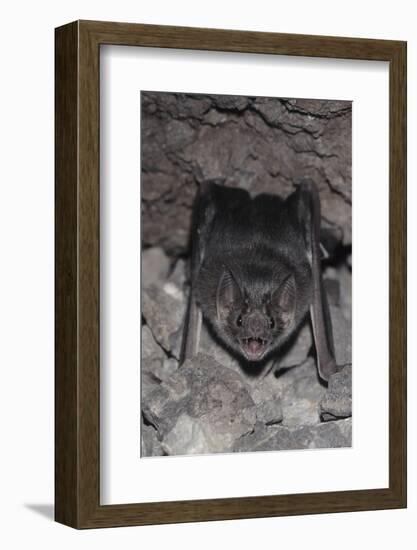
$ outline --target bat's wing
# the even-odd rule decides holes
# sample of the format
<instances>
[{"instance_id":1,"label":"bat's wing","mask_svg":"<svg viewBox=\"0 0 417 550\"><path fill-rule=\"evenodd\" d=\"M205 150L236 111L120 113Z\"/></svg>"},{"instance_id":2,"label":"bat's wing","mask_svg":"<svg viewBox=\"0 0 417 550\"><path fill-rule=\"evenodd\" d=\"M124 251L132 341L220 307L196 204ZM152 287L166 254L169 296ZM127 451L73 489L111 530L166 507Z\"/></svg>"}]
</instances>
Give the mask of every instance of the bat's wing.
<instances>
[{"instance_id":1,"label":"bat's wing","mask_svg":"<svg viewBox=\"0 0 417 550\"><path fill-rule=\"evenodd\" d=\"M313 291L313 300L310 308L317 358L318 370L321 377L327 381L331 375L337 371L334 349L333 336L330 316L326 293L324 288L321 270L320 225L321 221L320 202L317 186L311 181L301 183L296 193L297 201L298 218L303 230L312 271Z\"/></svg>"},{"instance_id":2,"label":"bat's wing","mask_svg":"<svg viewBox=\"0 0 417 550\"><path fill-rule=\"evenodd\" d=\"M191 287L186 317L184 327L181 356L181 364L186 360L191 358L198 354L202 319L202 314L195 298L195 288L198 274L204 259L208 241L216 209L213 197L213 188L214 184L208 183L202 183L199 188L194 205L191 236Z\"/></svg>"}]
</instances>

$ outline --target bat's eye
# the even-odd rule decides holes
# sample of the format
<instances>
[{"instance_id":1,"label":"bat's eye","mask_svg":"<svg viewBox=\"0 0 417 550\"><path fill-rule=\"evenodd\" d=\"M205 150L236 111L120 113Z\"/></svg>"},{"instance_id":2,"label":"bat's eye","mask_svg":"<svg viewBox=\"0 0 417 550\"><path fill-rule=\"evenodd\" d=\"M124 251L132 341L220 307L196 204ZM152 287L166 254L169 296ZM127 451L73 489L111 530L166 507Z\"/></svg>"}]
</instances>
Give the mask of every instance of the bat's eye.
<instances>
[{"instance_id":1,"label":"bat's eye","mask_svg":"<svg viewBox=\"0 0 417 550\"><path fill-rule=\"evenodd\" d=\"M273 317L270 317L269 321L269 325L271 329L274 329L275 327L275 321Z\"/></svg>"},{"instance_id":2,"label":"bat's eye","mask_svg":"<svg viewBox=\"0 0 417 550\"><path fill-rule=\"evenodd\" d=\"M237 326L240 327L242 326L242 317L243 316L239 315L236 321Z\"/></svg>"}]
</instances>

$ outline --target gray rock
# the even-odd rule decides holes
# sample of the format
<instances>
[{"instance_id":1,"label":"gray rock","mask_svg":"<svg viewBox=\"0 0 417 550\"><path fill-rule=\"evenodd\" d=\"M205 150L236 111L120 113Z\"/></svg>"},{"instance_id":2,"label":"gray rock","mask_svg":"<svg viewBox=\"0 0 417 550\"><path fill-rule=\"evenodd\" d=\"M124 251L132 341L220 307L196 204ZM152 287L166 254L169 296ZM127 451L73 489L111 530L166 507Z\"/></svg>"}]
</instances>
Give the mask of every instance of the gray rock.
<instances>
[{"instance_id":1,"label":"gray rock","mask_svg":"<svg viewBox=\"0 0 417 550\"><path fill-rule=\"evenodd\" d=\"M152 358L144 359L141 363L141 371L143 376L150 380L155 380L157 383L168 380L178 369L178 361L173 358L164 358L154 357Z\"/></svg>"},{"instance_id":2,"label":"gray rock","mask_svg":"<svg viewBox=\"0 0 417 550\"><path fill-rule=\"evenodd\" d=\"M158 358L162 358L166 357L166 356L162 348L158 345L153 336L151 331L148 326L144 325L141 332L141 356L142 360Z\"/></svg>"},{"instance_id":3,"label":"gray rock","mask_svg":"<svg viewBox=\"0 0 417 550\"><path fill-rule=\"evenodd\" d=\"M309 322L305 322L294 341L287 351L282 355L279 356L276 362L277 368L286 368L301 364L305 361L310 351L312 344L312 334Z\"/></svg>"},{"instance_id":4,"label":"gray rock","mask_svg":"<svg viewBox=\"0 0 417 550\"><path fill-rule=\"evenodd\" d=\"M254 383L250 386L251 396L255 404L259 406L268 401L272 401L279 402L281 398L282 389L279 383L272 372L264 377L260 377L254 381Z\"/></svg>"},{"instance_id":5,"label":"gray rock","mask_svg":"<svg viewBox=\"0 0 417 550\"><path fill-rule=\"evenodd\" d=\"M338 306L340 303L340 284L338 280L333 278L324 278L324 284L329 304Z\"/></svg>"},{"instance_id":6,"label":"gray rock","mask_svg":"<svg viewBox=\"0 0 417 550\"><path fill-rule=\"evenodd\" d=\"M237 441L234 447L234 451L239 452L291 450L301 449L351 447L351 418L339 421L324 423L313 426L306 426L299 428L292 429L282 426L267 426L257 423L253 432L242 437Z\"/></svg>"},{"instance_id":7,"label":"gray rock","mask_svg":"<svg viewBox=\"0 0 417 550\"><path fill-rule=\"evenodd\" d=\"M283 417L283 413L280 399L271 399L261 403L256 407L256 416L258 421L267 425L277 424L282 421Z\"/></svg>"},{"instance_id":8,"label":"gray rock","mask_svg":"<svg viewBox=\"0 0 417 550\"><path fill-rule=\"evenodd\" d=\"M152 285L142 291L142 313L156 341L167 351L179 359L181 345L183 324L186 306L184 294L172 283L165 283L162 288Z\"/></svg>"},{"instance_id":9,"label":"gray rock","mask_svg":"<svg viewBox=\"0 0 417 550\"><path fill-rule=\"evenodd\" d=\"M153 359L148 359L142 360L141 367L141 399L145 399L161 382L161 378L157 376L156 371L162 369L162 360L158 358Z\"/></svg>"},{"instance_id":10,"label":"gray rock","mask_svg":"<svg viewBox=\"0 0 417 550\"><path fill-rule=\"evenodd\" d=\"M170 261L161 247L152 247L142 251L141 279L142 287L145 288L153 284L156 284L160 281L164 281L168 274L170 266Z\"/></svg>"},{"instance_id":11,"label":"gray rock","mask_svg":"<svg viewBox=\"0 0 417 550\"><path fill-rule=\"evenodd\" d=\"M206 179L219 179L226 185L243 187L254 193L264 192L277 193L284 197L294 190L296 180L300 175L316 180L320 192L323 216L331 229L335 248L341 243L348 245L351 241L351 103L322 100L289 100L277 98L253 98L237 96L143 92L141 96L142 109L141 128L143 134L141 187L142 191L142 240L148 246L161 246L171 254L187 251L192 206L199 183Z\"/></svg>"},{"instance_id":12,"label":"gray rock","mask_svg":"<svg viewBox=\"0 0 417 550\"><path fill-rule=\"evenodd\" d=\"M252 430L256 420L256 409L247 386L241 378L231 370L219 364L210 357L200 354L195 359L186 361L178 371L149 394L143 403L143 415L156 428L165 454L183 454L229 452L238 438Z\"/></svg>"},{"instance_id":13,"label":"gray rock","mask_svg":"<svg viewBox=\"0 0 417 550\"><path fill-rule=\"evenodd\" d=\"M142 397L142 412L147 421L157 429L160 440L174 427L177 419L181 414L186 404L189 397L189 388L186 380L179 380L177 376L170 379L160 384L151 392Z\"/></svg>"},{"instance_id":14,"label":"gray rock","mask_svg":"<svg viewBox=\"0 0 417 550\"><path fill-rule=\"evenodd\" d=\"M351 323L347 321L340 308L335 306L330 305L330 311L332 326L335 349L336 361L337 365L341 366L352 363L352 347L351 341L352 337L351 330Z\"/></svg>"},{"instance_id":15,"label":"gray rock","mask_svg":"<svg viewBox=\"0 0 417 550\"><path fill-rule=\"evenodd\" d=\"M314 358L309 358L301 365L288 370L282 374L277 373L278 377L275 383L275 387L281 396L281 400L283 415L282 424L289 427L298 427L308 425L320 424L320 410L319 405L325 393L325 388L320 382L317 372L316 364Z\"/></svg>"},{"instance_id":16,"label":"gray rock","mask_svg":"<svg viewBox=\"0 0 417 550\"><path fill-rule=\"evenodd\" d=\"M187 413L183 413L178 416L176 423L168 434L167 434L162 443L164 451L169 455L199 454L203 454L211 452L215 452L215 446L211 447L200 421L190 417Z\"/></svg>"},{"instance_id":17,"label":"gray rock","mask_svg":"<svg viewBox=\"0 0 417 550\"><path fill-rule=\"evenodd\" d=\"M149 425L145 425L142 421L141 430L141 457L162 456L164 453L160 442L157 438L157 433L155 429Z\"/></svg>"},{"instance_id":18,"label":"gray rock","mask_svg":"<svg viewBox=\"0 0 417 550\"><path fill-rule=\"evenodd\" d=\"M336 418L344 418L352 415L352 369L350 365L344 367L341 371L336 373L330 377L328 388L328 390L320 405L321 416L323 420L332 420Z\"/></svg>"},{"instance_id":19,"label":"gray rock","mask_svg":"<svg viewBox=\"0 0 417 550\"><path fill-rule=\"evenodd\" d=\"M163 362L163 367L162 380L165 380L173 375L177 370L179 366L179 361L173 358L165 358Z\"/></svg>"},{"instance_id":20,"label":"gray rock","mask_svg":"<svg viewBox=\"0 0 417 550\"><path fill-rule=\"evenodd\" d=\"M324 271L324 282L327 293L329 304L334 306L338 306L348 324L351 325L352 313L352 277L351 270L347 264L349 256L348 255L345 262L341 262L337 267L331 266L327 266Z\"/></svg>"},{"instance_id":21,"label":"gray rock","mask_svg":"<svg viewBox=\"0 0 417 550\"><path fill-rule=\"evenodd\" d=\"M349 325L351 325L352 315L352 274L351 269L346 265L342 264L338 270L338 279L340 283L340 304L343 314Z\"/></svg>"},{"instance_id":22,"label":"gray rock","mask_svg":"<svg viewBox=\"0 0 417 550\"><path fill-rule=\"evenodd\" d=\"M177 260L177 261L172 272L169 276L168 281L174 284L180 290L184 291L186 285L187 277L187 262L181 258Z\"/></svg>"}]
</instances>

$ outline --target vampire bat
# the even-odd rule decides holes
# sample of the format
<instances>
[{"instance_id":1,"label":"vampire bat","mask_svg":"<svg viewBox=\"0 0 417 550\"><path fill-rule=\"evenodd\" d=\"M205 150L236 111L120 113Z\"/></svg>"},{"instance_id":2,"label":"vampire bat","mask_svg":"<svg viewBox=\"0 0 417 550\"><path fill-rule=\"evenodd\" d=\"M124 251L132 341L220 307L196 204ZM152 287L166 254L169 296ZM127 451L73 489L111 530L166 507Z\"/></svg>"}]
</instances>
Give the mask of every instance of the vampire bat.
<instances>
[{"instance_id":1,"label":"vampire bat","mask_svg":"<svg viewBox=\"0 0 417 550\"><path fill-rule=\"evenodd\" d=\"M334 354L333 340L328 306L321 273L320 224L321 219L319 194L314 182L304 182L285 200L273 195L261 194L252 198L246 190L207 183L201 185L195 203L192 233L191 289L183 340L182 361L198 354L202 316L209 323L224 344L246 361L259 362L271 355L295 332L309 312L311 316L319 374L325 381L337 370Z\"/></svg>"}]
</instances>

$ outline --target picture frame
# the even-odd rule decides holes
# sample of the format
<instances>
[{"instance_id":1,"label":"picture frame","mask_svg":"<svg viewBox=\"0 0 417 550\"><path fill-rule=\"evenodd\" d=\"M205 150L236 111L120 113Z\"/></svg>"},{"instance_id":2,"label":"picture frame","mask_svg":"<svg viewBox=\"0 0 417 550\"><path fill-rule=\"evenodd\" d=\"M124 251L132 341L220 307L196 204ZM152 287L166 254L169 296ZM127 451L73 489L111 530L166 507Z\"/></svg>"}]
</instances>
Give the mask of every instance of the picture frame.
<instances>
[{"instance_id":1,"label":"picture frame","mask_svg":"<svg viewBox=\"0 0 417 550\"><path fill-rule=\"evenodd\" d=\"M406 507L407 464L406 423L406 42L395 41L286 34L89 21L77 21L56 29L55 39L56 179L56 236L55 429L55 520L77 529L171 523L402 508ZM100 69L100 49L102 45L217 51L342 59L384 61L389 63L389 329L389 487L377 489L276 495L105 505L100 504L100 211Z\"/></svg>"}]
</instances>

